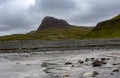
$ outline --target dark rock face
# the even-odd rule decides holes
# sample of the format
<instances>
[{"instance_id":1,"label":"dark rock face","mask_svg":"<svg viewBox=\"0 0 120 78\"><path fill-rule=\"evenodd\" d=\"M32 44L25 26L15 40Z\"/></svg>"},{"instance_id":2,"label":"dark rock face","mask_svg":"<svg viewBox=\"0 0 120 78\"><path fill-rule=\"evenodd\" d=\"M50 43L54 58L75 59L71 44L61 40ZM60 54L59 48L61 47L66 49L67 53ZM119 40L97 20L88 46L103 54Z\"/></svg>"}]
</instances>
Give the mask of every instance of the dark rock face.
<instances>
[{"instance_id":1,"label":"dark rock face","mask_svg":"<svg viewBox=\"0 0 120 78\"><path fill-rule=\"evenodd\" d=\"M70 27L70 23L69 25L65 20L58 19L53 17L47 17L49 16L46 17L43 19L41 24L37 30L38 31L42 29L53 28L69 28Z\"/></svg>"}]
</instances>

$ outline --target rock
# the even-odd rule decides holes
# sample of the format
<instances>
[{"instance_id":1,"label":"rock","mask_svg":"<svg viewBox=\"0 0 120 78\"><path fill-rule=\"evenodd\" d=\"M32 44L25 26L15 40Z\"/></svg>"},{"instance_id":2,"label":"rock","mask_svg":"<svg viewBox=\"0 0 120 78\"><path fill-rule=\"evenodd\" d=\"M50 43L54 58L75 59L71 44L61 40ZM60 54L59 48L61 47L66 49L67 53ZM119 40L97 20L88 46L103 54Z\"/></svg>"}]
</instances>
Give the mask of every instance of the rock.
<instances>
[{"instance_id":1,"label":"rock","mask_svg":"<svg viewBox=\"0 0 120 78\"><path fill-rule=\"evenodd\" d=\"M79 59L79 63L82 64L85 62L81 60L80 61Z\"/></svg>"},{"instance_id":2,"label":"rock","mask_svg":"<svg viewBox=\"0 0 120 78\"><path fill-rule=\"evenodd\" d=\"M46 17L43 19L41 24L37 30L38 31L40 31L42 29L55 28L69 28L71 25L67 23L67 21L60 19L59 19L52 17L46 16L48 17Z\"/></svg>"},{"instance_id":3,"label":"rock","mask_svg":"<svg viewBox=\"0 0 120 78\"><path fill-rule=\"evenodd\" d=\"M30 66L32 64L27 64L25 65Z\"/></svg>"},{"instance_id":4,"label":"rock","mask_svg":"<svg viewBox=\"0 0 120 78\"><path fill-rule=\"evenodd\" d=\"M95 61L95 58L91 58L90 57L91 61Z\"/></svg>"},{"instance_id":5,"label":"rock","mask_svg":"<svg viewBox=\"0 0 120 78\"><path fill-rule=\"evenodd\" d=\"M47 67L49 65L56 65L58 64L51 63L43 62L41 66L42 67Z\"/></svg>"},{"instance_id":6,"label":"rock","mask_svg":"<svg viewBox=\"0 0 120 78\"><path fill-rule=\"evenodd\" d=\"M89 61L89 58L86 58L85 61Z\"/></svg>"},{"instance_id":7,"label":"rock","mask_svg":"<svg viewBox=\"0 0 120 78\"><path fill-rule=\"evenodd\" d=\"M91 77L97 77L95 76L100 74L96 71L93 71L93 73Z\"/></svg>"},{"instance_id":8,"label":"rock","mask_svg":"<svg viewBox=\"0 0 120 78\"><path fill-rule=\"evenodd\" d=\"M67 74L65 74L64 77L69 77L69 75Z\"/></svg>"},{"instance_id":9,"label":"rock","mask_svg":"<svg viewBox=\"0 0 120 78\"><path fill-rule=\"evenodd\" d=\"M105 61L107 59L105 58L101 58L101 61Z\"/></svg>"},{"instance_id":10,"label":"rock","mask_svg":"<svg viewBox=\"0 0 120 78\"><path fill-rule=\"evenodd\" d=\"M101 59L102 61L97 60L93 61L92 65L94 66L92 67L98 67L103 65L101 64L107 64L107 62L103 61L106 59L104 58Z\"/></svg>"},{"instance_id":11,"label":"rock","mask_svg":"<svg viewBox=\"0 0 120 78\"><path fill-rule=\"evenodd\" d=\"M75 67L73 64L71 67Z\"/></svg>"},{"instance_id":12,"label":"rock","mask_svg":"<svg viewBox=\"0 0 120 78\"><path fill-rule=\"evenodd\" d=\"M65 65L71 65L73 63L69 62L66 62Z\"/></svg>"},{"instance_id":13,"label":"rock","mask_svg":"<svg viewBox=\"0 0 120 78\"><path fill-rule=\"evenodd\" d=\"M68 77L70 75L67 74L65 75L64 76L64 77Z\"/></svg>"},{"instance_id":14,"label":"rock","mask_svg":"<svg viewBox=\"0 0 120 78\"><path fill-rule=\"evenodd\" d=\"M44 62L43 62L41 66L42 67L47 67L48 64Z\"/></svg>"},{"instance_id":15,"label":"rock","mask_svg":"<svg viewBox=\"0 0 120 78\"><path fill-rule=\"evenodd\" d=\"M18 64L19 64L19 62L15 63Z\"/></svg>"},{"instance_id":16,"label":"rock","mask_svg":"<svg viewBox=\"0 0 120 78\"><path fill-rule=\"evenodd\" d=\"M114 75L114 73L110 73L110 75Z\"/></svg>"},{"instance_id":17,"label":"rock","mask_svg":"<svg viewBox=\"0 0 120 78\"><path fill-rule=\"evenodd\" d=\"M95 76L100 74L96 71L88 71L90 72L86 72L82 75L86 78L95 77L97 77Z\"/></svg>"},{"instance_id":18,"label":"rock","mask_svg":"<svg viewBox=\"0 0 120 78\"><path fill-rule=\"evenodd\" d=\"M103 63L101 64L106 64L108 63L104 61L100 61Z\"/></svg>"},{"instance_id":19,"label":"rock","mask_svg":"<svg viewBox=\"0 0 120 78\"><path fill-rule=\"evenodd\" d=\"M46 72L44 73L52 73L47 69L46 69L42 71Z\"/></svg>"},{"instance_id":20,"label":"rock","mask_svg":"<svg viewBox=\"0 0 120 78\"><path fill-rule=\"evenodd\" d=\"M87 71L89 72L86 72L82 75L85 77L89 77L93 75L93 72L91 71Z\"/></svg>"},{"instance_id":21,"label":"rock","mask_svg":"<svg viewBox=\"0 0 120 78\"><path fill-rule=\"evenodd\" d=\"M102 66L103 63L101 61L97 60L96 60L92 63L93 67L97 67Z\"/></svg>"},{"instance_id":22,"label":"rock","mask_svg":"<svg viewBox=\"0 0 120 78\"><path fill-rule=\"evenodd\" d=\"M112 60L109 58L105 59L108 60Z\"/></svg>"},{"instance_id":23,"label":"rock","mask_svg":"<svg viewBox=\"0 0 120 78\"><path fill-rule=\"evenodd\" d=\"M111 72L119 72L119 69L115 69Z\"/></svg>"},{"instance_id":24,"label":"rock","mask_svg":"<svg viewBox=\"0 0 120 78\"><path fill-rule=\"evenodd\" d=\"M120 65L120 63L115 63L112 65Z\"/></svg>"},{"instance_id":25,"label":"rock","mask_svg":"<svg viewBox=\"0 0 120 78\"><path fill-rule=\"evenodd\" d=\"M114 66L119 64L113 64Z\"/></svg>"},{"instance_id":26,"label":"rock","mask_svg":"<svg viewBox=\"0 0 120 78\"><path fill-rule=\"evenodd\" d=\"M113 59L117 59L115 56Z\"/></svg>"}]
</instances>

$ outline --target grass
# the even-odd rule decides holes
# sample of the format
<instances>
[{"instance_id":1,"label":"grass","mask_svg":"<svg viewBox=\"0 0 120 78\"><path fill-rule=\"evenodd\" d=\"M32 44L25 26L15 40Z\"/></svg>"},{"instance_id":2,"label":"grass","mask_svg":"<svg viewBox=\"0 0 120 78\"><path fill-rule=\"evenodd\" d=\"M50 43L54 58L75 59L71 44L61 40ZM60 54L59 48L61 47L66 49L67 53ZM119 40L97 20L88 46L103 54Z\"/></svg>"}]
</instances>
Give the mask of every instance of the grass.
<instances>
[{"instance_id":1,"label":"grass","mask_svg":"<svg viewBox=\"0 0 120 78\"><path fill-rule=\"evenodd\" d=\"M83 27L71 26L71 27L67 29L63 28L56 28L44 29L38 32L33 31L29 33L25 34L18 34L14 35L2 36L0 37L0 41L16 40L70 40L85 39L98 39L113 38L120 38L120 14L115 17L109 20L98 23L98 24L95 28L89 27Z\"/></svg>"},{"instance_id":2,"label":"grass","mask_svg":"<svg viewBox=\"0 0 120 78\"><path fill-rule=\"evenodd\" d=\"M81 39L81 37L82 37L92 30L92 28L90 27L79 27L73 26L68 29L63 29L61 28L57 29L53 28L49 29L44 29L38 32L32 32L25 34L17 34L13 35L3 36L0 37L0 41L4 41L15 40L67 40L65 39L69 40L67 39L71 40L76 39Z\"/></svg>"},{"instance_id":3,"label":"grass","mask_svg":"<svg viewBox=\"0 0 120 78\"><path fill-rule=\"evenodd\" d=\"M111 19L111 20L115 20L120 19L120 14L117 15L117 16Z\"/></svg>"},{"instance_id":4,"label":"grass","mask_svg":"<svg viewBox=\"0 0 120 78\"><path fill-rule=\"evenodd\" d=\"M98 23L98 25L89 33L85 36L83 37L86 39L99 39L112 38L120 38L120 15L117 16L110 20L105 21Z\"/></svg>"}]
</instances>

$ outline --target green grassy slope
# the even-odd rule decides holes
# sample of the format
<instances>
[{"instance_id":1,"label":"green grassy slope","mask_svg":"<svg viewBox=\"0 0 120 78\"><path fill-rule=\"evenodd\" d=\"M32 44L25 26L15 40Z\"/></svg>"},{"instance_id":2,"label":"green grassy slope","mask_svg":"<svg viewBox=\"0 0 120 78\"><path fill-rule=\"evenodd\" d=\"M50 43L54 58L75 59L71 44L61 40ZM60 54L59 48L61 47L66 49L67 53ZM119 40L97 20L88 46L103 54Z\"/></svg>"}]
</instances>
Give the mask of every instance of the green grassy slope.
<instances>
[{"instance_id":1,"label":"green grassy slope","mask_svg":"<svg viewBox=\"0 0 120 78\"><path fill-rule=\"evenodd\" d=\"M83 38L90 39L96 39L100 38L98 39L103 38L120 38L120 13L119 15L109 20L98 23L96 27L89 33Z\"/></svg>"},{"instance_id":2,"label":"green grassy slope","mask_svg":"<svg viewBox=\"0 0 120 78\"><path fill-rule=\"evenodd\" d=\"M92 28L90 27L80 27L72 26L68 29L63 29L65 28L61 29L63 28L59 29L61 28L57 29L54 28L50 29L45 29L38 32L33 32L25 34L19 34L6 36L2 36L0 37L0 41L13 40L57 40L64 39L62 40L67 39L81 39L81 37L82 37L92 30Z\"/></svg>"}]
</instances>

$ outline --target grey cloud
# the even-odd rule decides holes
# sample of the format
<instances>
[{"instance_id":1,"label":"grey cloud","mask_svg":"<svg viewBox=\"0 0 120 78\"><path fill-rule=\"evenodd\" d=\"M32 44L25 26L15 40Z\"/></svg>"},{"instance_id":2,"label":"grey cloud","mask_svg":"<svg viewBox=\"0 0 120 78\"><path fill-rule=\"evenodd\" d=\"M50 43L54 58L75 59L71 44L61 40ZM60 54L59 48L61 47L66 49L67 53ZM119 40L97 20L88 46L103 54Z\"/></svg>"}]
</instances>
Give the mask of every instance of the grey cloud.
<instances>
[{"instance_id":1,"label":"grey cloud","mask_svg":"<svg viewBox=\"0 0 120 78\"><path fill-rule=\"evenodd\" d=\"M0 0L0 4L4 3L5 2L10 0Z\"/></svg>"},{"instance_id":2,"label":"grey cloud","mask_svg":"<svg viewBox=\"0 0 120 78\"><path fill-rule=\"evenodd\" d=\"M29 14L28 10L23 8L23 9L19 7L15 7L17 6L15 2L15 0L5 0L7 1L3 3L5 4L0 5L0 32L4 32L2 31L7 32L10 34L9 32L11 31L20 30L24 30L25 28L26 32L27 32L31 30L34 23L33 24L32 19Z\"/></svg>"},{"instance_id":3,"label":"grey cloud","mask_svg":"<svg viewBox=\"0 0 120 78\"><path fill-rule=\"evenodd\" d=\"M33 12L36 12L44 16L49 15L50 15L61 18L66 19L72 24L82 25L87 26L85 25L89 26L87 25L95 26L98 22L109 19L110 18L114 16L119 13L120 13L120 0L115 1L111 0L83 0L85 1L81 0L77 0L77 3L76 0L58 0L60 1L54 0L36 0L36 5L34 7L35 11Z\"/></svg>"},{"instance_id":4,"label":"grey cloud","mask_svg":"<svg viewBox=\"0 0 120 78\"><path fill-rule=\"evenodd\" d=\"M69 12L73 12L73 10L77 9L76 2L75 4L74 0L36 0L36 4L33 9L34 9L39 12L47 15L53 14L51 15L56 15L69 14Z\"/></svg>"},{"instance_id":5,"label":"grey cloud","mask_svg":"<svg viewBox=\"0 0 120 78\"><path fill-rule=\"evenodd\" d=\"M79 25L90 25L95 26L98 22L109 19L118 14L119 12L120 14L120 4L119 6L120 2L119 0L115 1L111 0L104 0L106 1L100 0L86 0L84 3L84 5L86 5L84 10L76 12L78 13L74 15L70 18L70 21L74 23L75 25L75 23Z\"/></svg>"},{"instance_id":6,"label":"grey cloud","mask_svg":"<svg viewBox=\"0 0 120 78\"><path fill-rule=\"evenodd\" d=\"M94 26L99 22L110 18L114 16L119 13L120 13L120 0L35 0L35 4L30 6L29 7L25 9L22 4L22 2L20 5L19 1L22 1L20 0L0 0L0 35L6 34L19 33L23 33L28 32L34 29L37 29L42 19L46 16L53 16L58 18L67 20L70 24L73 24L83 26L92 26L90 25ZM21 0L23 1L25 1L25 0Z\"/></svg>"}]
</instances>

